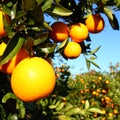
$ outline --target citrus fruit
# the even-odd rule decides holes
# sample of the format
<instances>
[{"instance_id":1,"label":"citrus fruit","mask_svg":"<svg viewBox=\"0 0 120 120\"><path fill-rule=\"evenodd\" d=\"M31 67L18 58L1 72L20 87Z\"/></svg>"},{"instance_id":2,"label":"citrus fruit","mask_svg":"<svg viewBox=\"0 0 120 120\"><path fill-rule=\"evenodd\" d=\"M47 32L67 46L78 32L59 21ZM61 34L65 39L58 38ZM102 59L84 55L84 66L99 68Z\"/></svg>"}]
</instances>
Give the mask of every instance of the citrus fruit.
<instances>
[{"instance_id":1,"label":"citrus fruit","mask_svg":"<svg viewBox=\"0 0 120 120\"><path fill-rule=\"evenodd\" d=\"M91 15L90 15L86 18L85 23L87 27L89 32L92 33L97 33L101 32L104 28L104 23L105 25L104 20L99 14L93 14Z\"/></svg>"},{"instance_id":2,"label":"citrus fruit","mask_svg":"<svg viewBox=\"0 0 120 120\"><path fill-rule=\"evenodd\" d=\"M33 57L29 58L29 57L24 59L20 62L19 62L13 71L11 77L11 86L14 94L20 99L26 102L30 102L35 101L39 99L44 98L51 94L55 86L56 80L54 69L52 67L45 59L38 57Z\"/></svg>"},{"instance_id":3,"label":"citrus fruit","mask_svg":"<svg viewBox=\"0 0 120 120\"><path fill-rule=\"evenodd\" d=\"M77 43L73 41L69 42L68 43L64 49L63 54L64 52L64 56L71 59L79 57L82 51L82 50L81 46Z\"/></svg>"},{"instance_id":4,"label":"citrus fruit","mask_svg":"<svg viewBox=\"0 0 120 120\"><path fill-rule=\"evenodd\" d=\"M5 49L7 45L6 43L2 42L0 45L0 56L2 56L2 54L3 54Z\"/></svg>"},{"instance_id":5,"label":"citrus fruit","mask_svg":"<svg viewBox=\"0 0 120 120\"><path fill-rule=\"evenodd\" d=\"M0 37L2 37L6 36L6 32L4 27L4 23L3 16L5 18L8 23L10 23L10 19L9 16L0 10Z\"/></svg>"},{"instance_id":6,"label":"citrus fruit","mask_svg":"<svg viewBox=\"0 0 120 120\"><path fill-rule=\"evenodd\" d=\"M49 31L49 36L53 41L57 42L61 42L65 40L67 38L68 38L69 33L69 29L67 25L65 23L61 22L56 22L51 25L52 30Z\"/></svg>"},{"instance_id":7,"label":"citrus fruit","mask_svg":"<svg viewBox=\"0 0 120 120\"><path fill-rule=\"evenodd\" d=\"M88 30L86 26L87 25L85 25L82 23L75 23L77 24L73 24L70 28L70 33L69 33L72 40L76 42L81 42L85 40L88 36Z\"/></svg>"},{"instance_id":8,"label":"citrus fruit","mask_svg":"<svg viewBox=\"0 0 120 120\"><path fill-rule=\"evenodd\" d=\"M28 57L29 55L28 51L24 48L21 48L17 54L10 60L6 63L1 66L1 71L4 73L11 74L13 70L19 62L23 59Z\"/></svg>"}]
</instances>

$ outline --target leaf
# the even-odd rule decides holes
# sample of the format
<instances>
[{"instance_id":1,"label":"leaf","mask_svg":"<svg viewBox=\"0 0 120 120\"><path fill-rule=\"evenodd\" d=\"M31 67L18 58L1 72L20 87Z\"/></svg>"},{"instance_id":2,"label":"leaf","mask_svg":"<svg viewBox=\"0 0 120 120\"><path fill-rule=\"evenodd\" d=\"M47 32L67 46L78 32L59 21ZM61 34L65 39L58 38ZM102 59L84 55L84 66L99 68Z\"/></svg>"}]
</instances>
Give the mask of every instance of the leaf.
<instances>
[{"instance_id":1,"label":"leaf","mask_svg":"<svg viewBox=\"0 0 120 120\"><path fill-rule=\"evenodd\" d=\"M67 103L66 107L61 111L64 111L65 112L74 107L73 106L71 103Z\"/></svg>"},{"instance_id":2,"label":"leaf","mask_svg":"<svg viewBox=\"0 0 120 120\"><path fill-rule=\"evenodd\" d=\"M111 9L107 8L109 7L104 7L104 12L106 15L107 16L112 28L115 30L119 30L119 25L118 21L116 17L112 12Z\"/></svg>"},{"instance_id":3,"label":"leaf","mask_svg":"<svg viewBox=\"0 0 120 120\"><path fill-rule=\"evenodd\" d=\"M19 100L18 105L19 111L19 115L21 119L25 117L25 112L26 114L25 108L23 102Z\"/></svg>"},{"instance_id":4,"label":"leaf","mask_svg":"<svg viewBox=\"0 0 120 120\"><path fill-rule=\"evenodd\" d=\"M22 0L22 4L23 8L25 11L29 10L33 10L36 4L36 0Z\"/></svg>"},{"instance_id":5,"label":"leaf","mask_svg":"<svg viewBox=\"0 0 120 120\"><path fill-rule=\"evenodd\" d=\"M2 56L1 55L0 65L1 65L6 63L16 55L22 46L23 42L24 42L24 38L20 36L20 34L18 31L9 41L5 50Z\"/></svg>"},{"instance_id":6,"label":"leaf","mask_svg":"<svg viewBox=\"0 0 120 120\"><path fill-rule=\"evenodd\" d=\"M44 0L44 2L42 6L43 7L41 7L43 12L50 8L53 2L53 0Z\"/></svg>"},{"instance_id":7,"label":"leaf","mask_svg":"<svg viewBox=\"0 0 120 120\"><path fill-rule=\"evenodd\" d=\"M39 5L35 7L34 10L31 11L30 14L32 18L36 24L40 25L44 22L44 18L43 13L41 7L41 5Z\"/></svg>"},{"instance_id":8,"label":"leaf","mask_svg":"<svg viewBox=\"0 0 120 120\"><path fill-rule=\"evenodd\" d=\"M62 101L57 107L56 109L57 111L61 110L64 106L65 105Z\"/></svg>"},{"instance_id":9,"label":"leaf","mask_svg":"<svg viewBox=\"0 0 120 120\"><path fill-rule=\"evenodd\" d=\"M8 15L11 16L11 11L5 4L2 8L2 11Z\"/></svg>"},{"instance_id":10,"label":"leaf","mask_svg":"<svg viewBox=\"0 0 120 120\"><path fill-rule=\"evenodd\" d=\"M68 16L72 14L73 12L67 9L59 4L53 4L51 8L50 8L48 12L52 12L54 14L62 16Z\"/></svg>"},{"instance_id":11,"label":"leaf","mask_svg":"<svg viewBox=\"0 0 120 120\"><path fill-rule=\"evenodd\" d=\"M91 65L89 60L87 58L85 59L86 61L86 65L88 70L89 70Z\"/></svg>"},{"instance_id":12,"label":"leaf","mask_svg":"<svg viewBox=\"0 0 120 120\"><path fill-rule=\"evenodd\" d=\"M94 54L99 50L101 46L100 46L96 48L89 53L93 55Z\"/></svg>"},{"instance_id":13,"label":"leaf","mask_svg":"<svg viewBox=\"0 0 120 120\"><path fill-rule=\"evenodd\" d=\"M53 45L49 47L41 48L41 51L48 54L53 53L55 49L56 45L57 44L53 44Z\"/></svg>"},{"instance_id":14,"label":"leaf","mask_svg":"<svg viewBox=\"0 0 120 120\"><path fill-rule=\"evenodd\" d=\"M6 103L7 100L13 98L11 99L16 99L16 96L12 93L8 93L4 95L2 99L2 103Z\"/></svg>"},{"instance_id":15,"label":"leaf","mask_svg":"<svg viewBox=\"0 0 120 120\"><path fill-rule=\"evenodd\" d=\"M87 99L85 102L85 109L88 109L89 107L89 101Z\"/></svg>"},{"instance_id":16,"label":"leaf","mask_svg":"<svg viewBox=\"0 0 120 120\"><path fill-rule=\"evenodd\" d=\"M46 32L41 32L41 33L35 36L34 41L33 41L35 46L42 43L47 40L48 34L50 33Z\"/></svg>"},{"instance_id":17,"label":"leaf","mask_svg":"<svg viewBox=\"0 0 120 120\"><path fill-rule=\"evenodd\" d=\"M103 113L100 109L96 108L90 108L89 110L88 108L88 112L95 112L100 114L104 114Z\"/></svg>"},{"instance_id":18,"label":"leaf","mask_svg":"<svg viewBox=\"0 0 120 120\"><path fill-rule=\"evenodd\" d=\"M60 51L67 45L68 41L68 38L66 39L58 46L58 50L56 51Z\"/></svg>"},{"instance_id":19,"label":"leaf","mask_svg":"<svg viewBox=\"0 0 120 120\"><path fill-rule=\"evenodd\" d=\"M96 56L92 56L91 55L90 60L95 60L96 58Z\"/></svg>"},{"instance_id":20,"label":"leaf","mask_svg":"<svg viewBox=\"0 0 120 120\"><path fill-rule=\"evenodd\" d=\"M44 21L43 24L47 29L52 30L51 25L50 27L48 23Z\"/></svg>"},{"instance_id":21,"label":"leaf","mask_svg":"<svg viewBox=\"0 0 120 120\"><path fill-rule=\"evenodd\" d=\"M72 120L70 116L63 115L59 115L58 118L60 120Z\"/></svg>"},{"instance_id":22,"label":"leaf","mask_svg":"<svg viewBox=\"0 0 120 120\"><path fill-rule=\"evenodd\" d=\"M92 61L89 62L91 63L98 68L101 69L98 64Z\"/></svg>"},{"instance_id":23,"label":"leaf","mask_svg":"<svg viewBox=\"0 0 120 120\"><path fill-rule=\"evenodd\" d=\"M85 110L81 110L80 108L72 108L65 113L65 114L70 116L71 115L80 114L84 115L85 114Z\"/></svg>"}]
</instances>

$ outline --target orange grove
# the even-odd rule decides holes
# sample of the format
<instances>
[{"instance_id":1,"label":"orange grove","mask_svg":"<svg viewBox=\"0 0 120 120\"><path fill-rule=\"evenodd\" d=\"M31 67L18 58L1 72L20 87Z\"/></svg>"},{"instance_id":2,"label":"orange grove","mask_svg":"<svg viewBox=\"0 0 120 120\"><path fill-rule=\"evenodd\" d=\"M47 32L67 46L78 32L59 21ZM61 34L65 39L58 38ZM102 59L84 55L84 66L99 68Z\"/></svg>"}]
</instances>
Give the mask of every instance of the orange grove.
<instances>
[{"instance_id":1,"label":"orange grove","mask_svg":"<svg viewBox=\"0 0 120 120\"><path fill-rule=\"evenodd\" d=\"M68 38L69 33L69 29L67 25L65 23L61 22L56 22L51 25L52 30L49 31L49 36L53 41L57 42L61 42L65 40L67 38Z\"/></svg>"},{"instance_id":2,"label":"orange grove","mask_svg":"<svg viewBox=\"0 0 120 120\"><path fill-rule=\"evenodd\" d=\"M23 60L19 63L17 65L13 71L11 78L11 86L14 94L20 99L26 102L30 102L38 100L42 98L44 98L50 95L54 89L56 81L55 73L53 68L52 67L45 59L38 57L30 57L32 58L27 58Z\"/></svg>"},{"instance_id":3,"label":"orange grove","mask_svg":"<svg viewBox=\"0 0 120 120\"><path fill-rule=\"evenodd\" d=\"M72 42L68 42L68 43L64 49L64 51L63 52L65 57L68 58L73 59L79 57L82 51L82 49L80 45L76 42L70 41Z\"/></svg>"},{"instance_id":4,"label":"orange grove","mask_svg":"<svg viewBox=\"0 0 120 120\"><path fill-rule=\"evenodd\" d=\"M82 23L75 23L77 24L73 24L70 28L70 36L73 41L77 42L81 42L85 40L88 36L88 30L86 26Z\"/></svg>"},{"instance_id":5,"label":"orange grove","mask_svg":"<svg viewBox=\"0 0 120 120\"><path fill-rule=\"evenodd\" d=\"M104 24L104 19L98 14L94 14L90 15L86 18L85 23L87 27L89 32L92 33L97 33L101 32L104 28L105 22Z\"/></svg>"}]
</instances>

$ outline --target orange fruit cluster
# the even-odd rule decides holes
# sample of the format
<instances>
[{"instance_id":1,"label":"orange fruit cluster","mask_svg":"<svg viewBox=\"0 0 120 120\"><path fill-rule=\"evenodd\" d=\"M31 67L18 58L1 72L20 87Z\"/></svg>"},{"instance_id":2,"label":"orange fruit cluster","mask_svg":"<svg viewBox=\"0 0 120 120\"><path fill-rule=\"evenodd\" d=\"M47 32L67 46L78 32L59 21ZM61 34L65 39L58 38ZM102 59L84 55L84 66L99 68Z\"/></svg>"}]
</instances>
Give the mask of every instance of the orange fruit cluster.
<instances>
[{"instance_id":1,"label":"orange fruit cluster","mask_svg":"<svg viewBox=\"0 0 120 120\"><path fill-rule=\"evenodd\" d=\"M97 33L101 32L104 28L104 21L102 17L98 14L93 14L89 15L85 20L85 23L82 23L80 22L72 24L70 27L66 26L68 25L62 22L56 22L51 25L52 30L49 31L49 38L50 38L55 42L62 42L68 38L69 36L73 42L68 43L65 48L63 52L65 57L69 58L72 59L70 58L75 58L79 57L82 50L81 45L80 47L80 43L87 39L90 32L91 33Z\"/></svg>"}]
</instances>

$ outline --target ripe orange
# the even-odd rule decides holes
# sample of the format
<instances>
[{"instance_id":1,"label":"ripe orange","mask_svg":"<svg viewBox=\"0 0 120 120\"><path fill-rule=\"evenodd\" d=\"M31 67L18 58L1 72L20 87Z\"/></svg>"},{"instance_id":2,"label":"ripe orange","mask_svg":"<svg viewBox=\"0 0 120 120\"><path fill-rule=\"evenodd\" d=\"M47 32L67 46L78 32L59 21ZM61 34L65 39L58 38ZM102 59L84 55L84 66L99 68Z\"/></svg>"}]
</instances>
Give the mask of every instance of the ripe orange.
<instances>
[{"instance_id":1,"label":"ripe orange","mask_svg":"<svg viewBox=\"0 0 120 120\"><path fill-rule=\"evenodd\" d=\"M85 23L87 27L89 32L93 33L97 33L101 32L104 28L105 22L104 24L104 19L98 14L94 14L90 15L86 18Z\"/></svg>"},{"instance_id":2,"label":"ripe orange","mask_svg":"<svg viewBox=\"0 0 120 120\"><path fill-rule=\"evenodd\" d=\"M109 117L113 117L113 113L111 112L109 112L108 115Z\"/></svg>"},{"instance_id":3,"label":"ripe orange","mask_svg":"<svg viewBox=\"0 0 120 120\"><path fill-rule=\"evenodd\" d=\"M68 42L68 43L64 49L63 53L65 57L72 59L79 57L82 51L82 50L81 46L77 43L72 41L73 42Z\"/></svg>"},{"instance_id":4,"label":"ripe orange","mask_svg":"<svg viewBox=\"0 0 120 120\"><path fill-rule=\"evenodd\" d=\"M8 62L8 63L3 64L1 67L1 71L4 73L11 74L13 70L19 62L23 59L28 57L29 55L28 50L27 52L25 48L21 48L19 52L9 61Z\"/></svg>"},{"instance_id":5,"label":"ripe orange","mask_svg":"<svg viewBox=\"0 0 120 120\"><path fill-rule=\"evenodd\" d=\"M2 56L2 54L3 54L5 49L7 45L6 43L2 42L0 45L0 56Z\"/></svg>"},{"instance_id":6,"label":"ripe orange","mask_svg":"<svg viewBox=\"0 0 120 120\"><path fill-rule=\"evenodd\" d=\"M85 40L88 36L88 30L86 26L87 25L85 25L82 23L75 23L77 24L73 24L70 28L70 35L71 39L75 42L81 42Z\"/></svg>"},{"instance_id":7,"label":"ripe orange","mask_svg":"<svg viewBox=\"0 0 120 120\"><path fill-rule=\"evenodd\" d=\"M0 10L0 37L2 37L6 36L6 32L4 28L4 24L3 17L5 18L8 23L10 23L10 19L9 16L4 13Z\"/></svg>"},{"instance_id":8,"label":"ripe orange","mask_svg":"<svg viewBox=\"0 0 120 120\"><path fill-rule=\"evenodd\" d=\"M69 33L69 29L67 25L65 23L61 22L57 22L53 23L51 27L53 29L49 31L49 36L53 41L57 42L61 42L65 40L67 38L68 38Z\"/></svg>"},{"instance_id":9,"label":"ripe orange","mask_svg":"<svg viewBox=\"0 0 120 120\"><path fill-rule=\"evenodd\" d=\"M32 57L30 58L26 58L19 63L17 65L13 71L12 73L11 80L11 85L13 92L17 97L26 102L31 102L39 99L44 98L51 94L55 86L56 80L54 69L52 67L45 59L38 57Z\"/></svg>"}]
</instances>

